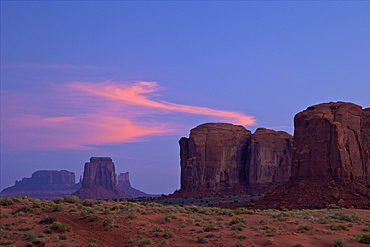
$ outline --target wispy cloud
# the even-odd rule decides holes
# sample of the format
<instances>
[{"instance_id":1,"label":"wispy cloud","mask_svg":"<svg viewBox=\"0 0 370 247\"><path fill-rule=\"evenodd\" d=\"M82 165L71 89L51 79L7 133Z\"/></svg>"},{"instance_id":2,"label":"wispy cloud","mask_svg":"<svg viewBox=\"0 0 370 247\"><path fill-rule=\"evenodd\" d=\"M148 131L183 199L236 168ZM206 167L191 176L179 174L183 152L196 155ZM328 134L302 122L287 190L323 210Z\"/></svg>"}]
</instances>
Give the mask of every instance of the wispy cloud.
<instances>
[{"instance_id":1,"label":"wispy cloud","mask_svg":"<svg viewBox=\"0 0 370 247\"><path fill-rule=\"evenodd\" d=\"M255 118L238 112L217 110L203 107L184 105L162 101L155 101L150 99L150 94L156 92L159 88L157 82L140 82L130 85L124 84L120 84L108 81L108 82L98 84L94 83L72 83L71 86L72 87L91 93L91 94L118 101L127 104L138 105L157 109L166 110L170 112L178 112L202 115L214 116L226 121L232 122L236 124L247 125L251 125L255 124Z\"/></svg>"},{"instance_id":2,"label":"wispy cloud","mask_svg":"<svg viewBox=\"0 0 370 247\"><path fill-rule=\"evenodd\" d=\"M19 95L7 92L2 92L2 135L3 151L11 152L12 150L27 149L92 149L98 145L143 141L152 136L175 134L181 129L189 129L195 126L187 126L177 118L170 118L169 116L181 114L208 116L209 121L222 121L245 125L251 125L255 124L254 118L237 112L219 110L202 107L178 104L151 98L158 98L159 85L154 82L139 82L130 84L108 81L101 83L89 83L75 82L57 86L52 90L34 95Z\"/></svg>"}]
</instances>

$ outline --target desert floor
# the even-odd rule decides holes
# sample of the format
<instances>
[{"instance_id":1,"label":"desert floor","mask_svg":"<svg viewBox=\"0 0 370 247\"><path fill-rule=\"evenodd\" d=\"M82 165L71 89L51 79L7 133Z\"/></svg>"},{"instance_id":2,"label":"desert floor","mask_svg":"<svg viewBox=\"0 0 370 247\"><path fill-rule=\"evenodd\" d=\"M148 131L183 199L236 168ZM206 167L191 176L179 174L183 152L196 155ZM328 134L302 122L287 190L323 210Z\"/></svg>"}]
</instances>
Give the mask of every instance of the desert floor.
<instances>
[{"instance_id":1,"label":"desert floor","mask_svg":"<svg viewBox=\"0 0 370 247\"><path fill-rule=\"evenodd\" d=\"M226 209L197 206L166 206L154 203L136 203L124 201L80 200L73 197L55 198L49 202L27 197L12 197L10 198L0 198L1 205L0 226L0 245L5 246L175 246L322 246L366 246L370 241L370 210L355 209L289 210L270 210Z\"/></svg>"}]
</instances>

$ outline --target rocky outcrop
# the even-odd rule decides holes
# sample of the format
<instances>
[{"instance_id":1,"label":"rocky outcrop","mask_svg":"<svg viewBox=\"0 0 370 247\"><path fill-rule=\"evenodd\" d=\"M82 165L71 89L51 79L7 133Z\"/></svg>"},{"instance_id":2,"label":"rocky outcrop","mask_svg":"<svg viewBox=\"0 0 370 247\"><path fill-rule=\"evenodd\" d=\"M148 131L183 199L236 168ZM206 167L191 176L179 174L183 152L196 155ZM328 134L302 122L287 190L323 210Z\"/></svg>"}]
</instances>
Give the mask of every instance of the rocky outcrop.
<instances>
[{"instance_id":1,"label":"rocky outcrop","mask_svg":"<svg viewBox=\"0 0 370 247\"><path fill-rule=\"evenodd\" d=\"M198 191L202 190L207 191L224 192L242 190L246 185L246 172L247 146L250 141L251 133L242 126L238 126L230 124L220 123L209 123L198 126L191 130L189 138L181 138L180 142L181 170L181 189L184 191Z\"/></svg>"},{"instance_id":2,"label":"rocky outcrop","mask_svg":"<svg viewBox=\"0 0 370 247\"><path fill-rule=\"evenodd\" d=\"M336 102L338 103L326 103L309 107L304 111L295 115L294 155L293 159L292 174L293 179L352 179L368 177L370 173L368 158L368 151L366 142L365 116L364 112L360 106L350 103Z\"/></svg>"},{"instance_id":3,"label":"rocky outcrop","mask_svg":"<svg viewBox=\"0 0 370 247\"><path fill-rule=\"evenodd\" d=\"M113 199L128 198L129 196L117 188L116 184L115 167L113 162L111 158L105 157L92 157L89 162L85 163L82 184L82 188L77 191L73 195L77 196L81 199Z\"/></svg>"},{"instance_id":4,"label":"rocky outcrop","mask_svg":"<svg viewBox=\"0 0 370 247\"><path fill-rule=\"evenodd\" d=\"M331 102L308 107L305 111L298 113L295 117L294 149L292 161L292 176L290 181L278 187L266 195L256 206L260 208L320 208L335 204L346 207L370 208L370 191L369 174L370 170L369 155L370 150L369 137L370 125L369 108L364 110L359 106L351 103Z\"/></svg>"},{"instance_id":5,"label":"rocky outcrop","mask_svg":"<svg viewBox=\"0 0 370 247\"><path fill-rule=\"evenodd\" d=\"M293 137L289 134L283 131L276 131L264 128L258 128L252 136L250 147L250 155L247 166L249 171L248 173L249 183L250 186L257 186L263 184L284 182L289 180L291 173L291 163L293 148Z\"/></svg>"},{"instance_id":6,"label":"rocky outcrop","mask_svg":"<svg viewBox=\"0 0 370 247\"><path fill-rule=\"evenodd\" d=\"M120 173L117 178L117 188L119 189L128 195L134 198L141 197L158 197L161 195L148 194L132 187L130 181L129 176L129 172L125 172L127 173Z\"/></svg>"},{"instance_id":7,"label":"rocky outcrop","mask_svg":"<svg viewBox=\"0 0 370 247\"><path fill-rule=\"evenodd\" d=\"M189 138L182 137L179 142L180 145L181 189L173 196L187 194L199 195L220 194L238 194L257 189L257 191L262 192L266 191L272 184L286 181L290 178L291 165L292 143L292 136L285 132L270 130L263 128L258 129L253 135L250 131L241 126L223 123L209 123L198 126L191 130Z\"/></svg>"},{"instance_id":8,"label":"rocky outcrop","mask_svg":"<svg viewBox=\"0 0 370 247\"><path fill-rule=\"evenodd\" d=\"M32 174L31 178L24 178L20 181L16 181L14 186L6 188L0 193L0 196L4 197L17 195L22 196L28 196L41 199L51 199L55 197L60 197L66 195L70 195L81 187L81 184L75 184L75 173L64 170L59 171L47 170L40 170L42 171L37 171Z\"/></svg>"}]
</instances>

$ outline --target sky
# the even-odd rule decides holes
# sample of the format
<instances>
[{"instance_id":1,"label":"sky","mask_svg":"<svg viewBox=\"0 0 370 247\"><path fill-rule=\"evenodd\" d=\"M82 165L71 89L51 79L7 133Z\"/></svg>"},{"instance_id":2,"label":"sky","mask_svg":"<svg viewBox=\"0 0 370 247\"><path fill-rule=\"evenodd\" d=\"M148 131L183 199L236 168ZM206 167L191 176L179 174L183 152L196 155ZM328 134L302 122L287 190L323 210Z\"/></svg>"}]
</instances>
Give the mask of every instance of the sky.
<instances>
[{"instance_id":1,"label":"sky","mask_svg":"<svg viewBox=\"0 0 370 247\"><path fill-rule=\"evenodd\" d=\"M365 108L370 107L370 1L365 1L1 1L1 189L14 185L15 180L20 180L38 170L66 170L75 172L77 182L91 156L112 157L117 173L129 172L132 186L148 193L169 194L180 187L179 138L188 136L191 129L206 122L225 122L242 125L253 132L260 127L286 131L293 135L293 115L312 105L333 101L353 102Z\"/></svg>"}]
</instances>

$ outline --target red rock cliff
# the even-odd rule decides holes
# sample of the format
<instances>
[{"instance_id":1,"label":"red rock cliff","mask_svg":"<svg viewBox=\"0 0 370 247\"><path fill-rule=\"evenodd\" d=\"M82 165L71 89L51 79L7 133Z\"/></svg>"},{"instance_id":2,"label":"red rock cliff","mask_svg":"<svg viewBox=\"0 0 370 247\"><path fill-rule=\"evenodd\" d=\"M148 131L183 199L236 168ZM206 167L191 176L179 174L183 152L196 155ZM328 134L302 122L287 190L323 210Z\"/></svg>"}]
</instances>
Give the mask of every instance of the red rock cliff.
<instances>
[{"instance_id":1,"label":"red rock cliff","mask_svg":"<svg viewBox=\"0 0 370 247\"><path fill-rule=\"evenodd\" d=\"M250 141L251 132L243 127L230 124L220 123L206 123L198 126L191 130L189 138L181 138L180 142L181 170L181 191L199 191L203 190L212 191L230 191L243 189L246 185L246 170L247 146Z\"/></svg>"}]
</instances>

